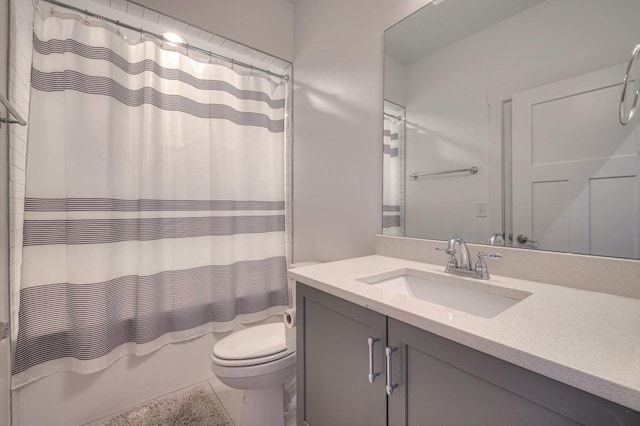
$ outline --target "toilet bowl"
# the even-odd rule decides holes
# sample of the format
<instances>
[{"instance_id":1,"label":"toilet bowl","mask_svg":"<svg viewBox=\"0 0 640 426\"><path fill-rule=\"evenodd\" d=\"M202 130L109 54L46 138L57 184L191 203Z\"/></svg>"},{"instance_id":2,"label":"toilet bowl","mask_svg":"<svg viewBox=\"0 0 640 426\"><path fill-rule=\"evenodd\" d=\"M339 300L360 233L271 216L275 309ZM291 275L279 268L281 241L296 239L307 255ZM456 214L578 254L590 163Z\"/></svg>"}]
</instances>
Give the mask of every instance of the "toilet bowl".
<instances>
[{"instance_id":1,"label":"toilet bowl","mask_svg":"<svg viewBox=\"0 0 640 426\"><path fill-rule=\"evenodd\" d=\"M221 382L230 387L245 391L242 415L242 426L284 426L284 399L283 384L295 374L296 362L295 350L287 349L285 334L285 326L282 322L255 326L235 332L219 341L214 347L211 355L213 372Z\"/></svg>"}]
</instances>

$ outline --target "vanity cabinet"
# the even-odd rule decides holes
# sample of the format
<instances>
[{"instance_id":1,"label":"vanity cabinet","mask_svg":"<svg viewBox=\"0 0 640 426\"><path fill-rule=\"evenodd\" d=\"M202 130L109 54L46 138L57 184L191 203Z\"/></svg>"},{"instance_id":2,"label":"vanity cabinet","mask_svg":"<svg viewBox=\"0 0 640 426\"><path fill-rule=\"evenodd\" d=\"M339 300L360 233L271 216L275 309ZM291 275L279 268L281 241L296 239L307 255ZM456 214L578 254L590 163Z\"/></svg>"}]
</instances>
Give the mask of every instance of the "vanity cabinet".
<instances>
[{"instance_id":1,"label":"vanity cabinet","mask_svg":"<svg viewBox=\"0 0 640 426\"><path fill-rule=\"evenodd\" d=\"M343 425L576 425L640 425L640 413L467 347L299 283L297 283L298 425L324 426ZM378 373L373 382L369 382L370 358L374 373ZM368 341L370 337L377 339L370 357ZM386 382L390 378L393 388L389 396ZM386 370L387 360L386 347L389 354L390 376Z\"/></svg>"},{"instance_id":2,"label":"vanity cabinet","mask_svg":"<svg viewBox=\"0 0 640 426\"><path fill-rule=\"evenodd\" d=\"M302 315L297 315L297 377L298 425L317 425L382 426L387 424L387 410L384 377L384 351L386 340L386 317L382 315L306 286L297 284L297 311ZM380 339L373 344L373 367L375 372L382 372L370 383L368 377L368 337Z\"/></svg>"}]
</instances>

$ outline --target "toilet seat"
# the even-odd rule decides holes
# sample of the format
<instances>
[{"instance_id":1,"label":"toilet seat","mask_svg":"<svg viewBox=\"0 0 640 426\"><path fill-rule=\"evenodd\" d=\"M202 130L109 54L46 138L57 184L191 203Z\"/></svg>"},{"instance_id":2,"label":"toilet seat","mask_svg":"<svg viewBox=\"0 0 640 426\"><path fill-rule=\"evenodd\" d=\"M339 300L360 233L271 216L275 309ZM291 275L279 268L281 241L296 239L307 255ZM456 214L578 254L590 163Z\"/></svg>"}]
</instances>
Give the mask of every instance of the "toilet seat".
<instances>
[{"instance_id":1,"label":"toilet seat","mask_svg":"<svg viewBox=\"0 0 640 426\"><path fill-rule=\"evenodd\" d=\"M234 333L222 339L213 347L212 360L215 364L222 366L235 367L242 367L263 364L281 359L294 352L288 351L285 339L285 325L282 323L275 323L255 326Z\"/></svg>"}]
</instances>

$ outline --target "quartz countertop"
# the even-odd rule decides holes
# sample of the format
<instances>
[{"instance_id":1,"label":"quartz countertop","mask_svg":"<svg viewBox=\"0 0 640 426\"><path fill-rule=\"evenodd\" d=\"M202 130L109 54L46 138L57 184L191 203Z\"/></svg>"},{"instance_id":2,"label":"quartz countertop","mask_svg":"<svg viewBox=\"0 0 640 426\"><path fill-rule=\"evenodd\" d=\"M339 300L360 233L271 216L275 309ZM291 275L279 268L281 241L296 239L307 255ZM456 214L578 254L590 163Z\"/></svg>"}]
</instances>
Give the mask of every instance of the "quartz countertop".
<instances>
[{"instance_id":1,"label":"quartz countertop","mask_svg":"<svg viewBox=\"0 0 640 426\"><path fill-rule=\"evenodd\" d=\"M444 272L444 265L435 265L379 255L363 257L297 268L289 271L289 276L307 285L464 345L640 412L640 299L624 297L507 277L492 275L490 280L461 279L527 292L532 294L493 318L484 318L426 301L409 297L358 281L362 278L406 268L451 277Z\"/></svg>"}]
</instances>

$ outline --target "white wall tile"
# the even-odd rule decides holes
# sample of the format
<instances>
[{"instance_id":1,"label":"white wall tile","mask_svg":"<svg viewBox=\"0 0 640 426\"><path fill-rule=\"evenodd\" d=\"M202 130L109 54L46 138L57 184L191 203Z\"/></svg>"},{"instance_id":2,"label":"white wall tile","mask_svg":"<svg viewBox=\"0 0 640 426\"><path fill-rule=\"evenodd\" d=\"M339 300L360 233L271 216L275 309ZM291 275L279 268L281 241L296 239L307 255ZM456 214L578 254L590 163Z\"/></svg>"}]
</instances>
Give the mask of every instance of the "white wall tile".
<instances>
[{"instance_id":1,"label":"white wall tile","mask_svg":"<svg viewBox=\"0 0 640 426\"><path fill-rule=\"evenodd\" d=\"M221 46L225 43L226 39L223 38L216 35L214 35L210 42L212 44L216 46Z\"/></svg>"},{"instance_id":2,"label":"white wall tile","mask_svg":"<svg viewBox=\"0 0 640 426\"><path fill-rule=\"evenodd\" d=\"M203 31L199 34L198 38L201 40L202 40L207 43L211 43L210 42L213 37L213 34L210 33L205 31Z\"/></svg>"},{"instance_id":3,"label":"white wall tile","mask_svg":"<svg viewBox=\"0 0 640 426\"><path fill-rule=\"evenodd\" d=\"M137 18L143 18L144 8L136 4L129 2L127 2L127 8L126 10L127 14Z\"/></svg>"},{"instance_id":4,"label":"white wall tile","mask_svg":"<svg viewBox=\"0 0 640 426\"><path fill-rule=\"evenodd\" d=\"M160 19L160 14L152 10L148 9L144 9L143 14L143 19L146 21L154 23L158 23L159 17Z\"/></svg>"},{"instance_id":5,"label":"white wall tile","mask_svg":"<svg viewBox=\"0 0 640 426\"><path fill-rule=\"evenodd\" d=\"M195 38L201 38L199 37L202 32L199 28L190 26L186 29L185 34L188 36Z\"/></svg>"},{"instance_id":6,"label":"white wall tile","mask_svg":"<svg viewBox=\"0 0 640 426\"><path fill-rule=\"evenodd\" d=\"M176 20L174 20L171 29L176 32L180 34L186 34L186 33L188 26L187 24Z\"/></svg>"},{"instance_id":7,"label":"white wall tile","mask_svg":"<svg viewBox=\"0 0 640 426\"><path fill-rule=\"evenodd\" d=\"M9 163L9 199L10 256L9 275L12 333L14 337L17 332L17 308L19 301L19 285L21 276L24 202L25 193L26 145L28 126L11 125L9 135L10 156ZM30 94L30 75L32 48L32 33L33 5L31 1L17 0L11 0L11 7L10 37L12 41L10 48L9 61L9 99L16 107L19 113L28 118L28 114Z\"/></svg>"},{"instance_id":8,"label":"white wall tile","mask_svg":"<svg viewBox=\"0 0 640 426\"><path fill-rule=\"evenodd\" d=\"M168 29L172 28L173 22L174 24L174 19L171 18L164 15L159 15L158 21L158 25Z\"/></svg>"},{"instance_id":9,"label":"white wall tile","mask_svg":"<svg viewBox=\"0 0 640 426\"><path fill-rule=\"evenodd\" d=\"M124 0L111 0L111 5L110 7L114 9L122 12L126 12L127 6L127 2Z\"/></svg>"}]
</instances>

